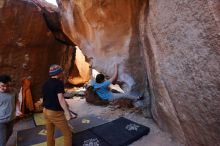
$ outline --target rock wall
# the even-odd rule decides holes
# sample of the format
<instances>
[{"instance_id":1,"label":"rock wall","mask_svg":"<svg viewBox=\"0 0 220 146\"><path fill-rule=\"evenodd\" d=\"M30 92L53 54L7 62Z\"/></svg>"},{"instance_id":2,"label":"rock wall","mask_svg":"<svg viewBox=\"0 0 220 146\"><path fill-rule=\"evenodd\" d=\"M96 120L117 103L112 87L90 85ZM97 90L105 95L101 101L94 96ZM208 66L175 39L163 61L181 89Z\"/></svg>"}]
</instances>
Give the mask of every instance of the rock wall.
<instances>
[{"instance_id":1,"label":"rock wall","mask_svg":"<svg viewBox=\"0 0 220 146\"><path fill-rule=\"evenodd\" d=\"M71 46L66 49L62 59L61 62L62 66L63 66L65 71L65 75L64 75L66 79L65 79L67 84L73 85L82 86L87 82L90 80L90 75L89 64L86 59L84 55L80 49L76 46L77 47L74 47Z\"/></svg>"},{"instance_id":2,"label":"rock wall","mask_svg":"<svg viewBox=\"0 0 220 146\"><path fill-rule=\"evenodd\" d=\"M61 53L62 58L59 63L63 66L65 79L64 81L68 84L77 85L82 85L86 83L90 79L89 68L89 64L88 64L84 55L78 48L74 42L70 40L68 36L64 33L63 33L61 24L59 11L58 7L55 6L49 3L44 0L32 0L32 1L38 8L41 12L48 27L53 34L56 39L57 40L62 43L66 45L66 47L64 50L63 54Z\"/></svg>"},{"instance_id":3,"label":"rock wall","mask_svg":"<svg viewBox=\"0 0 220 146\"><path fill-rule=\"evenodd\" d=\"M219 37L219 1L215 0L203 1L194 1L186 0L182 1L174 0L162 1L144 0L140 1L126 0L103 0L97 1L75 0L66 1L60 0L58 4L61 11L61 20L63 32L68 36L71 41L78 45L86 56L94 58L93 63L96 69L109 75L113 74L113 63L120 63L119 78L124 84L124 90L139 92L145 90L148 98L151 94L151 109L154 119L162 129L169 132L183 143L187 145L200 146L216 146L220 144L219 138L220 128L220 110L219 106L220 102L219 94L220 90L220 67L219 48L220 44Z\"/></svg>"},{"instance_id":4,"label":"rock wall","mask_svg":"<svg viewBox=\"0 0 220 146\"><path fill-rule=\"evenodd\" d=\"M109 76L113 75L114 70L113 67L115 63L119 63L119 80L123 82L123 87L125 91L131 91L135 94L140 94L145 89L141 88L147 84L144 80L146 72L143 64L142 63L141 49L140 42L138 24L139 9L144 1L121 0L119 1L115 0L109 1L94 1L80 0L75 1L71 0L69 1L59 1L58 4L60 9L61 15L61 22L63 31L69 38L73 42L77 45L88 58L93 57L93 67L99 71ZM148 96L147 89L145 95Z\"/></svg>"},{"instance_id":5,"label":"rock wall","mask_svg":"<svg viewBox=\"0 0 220 146\"><path fill-rule=\"evenodd\" d=\"M124 91L130 91L136 94L145 91L145 104L150 107L154 119L162 129L169 132L183 143L190 146L216 146L220 145L219 135L220 131L220 97L220 52L219 48L220 44L220 12L219 8L220 2L217 0L192 1L188 0L181 1L175 0L158 1L150 0L77 0L58 0L59 11L46 7L41 0L25 1L7 0L0 0L0 72L11 74L18 88L21 78L27 76L32 75L34 87L34 95L39 95L42 83L48 76L48 66L53 63L58 63L62 62L65 68L71 72L74 51L71 47L78 45L87 58L93 57L93 65L95 69L104 73L110 77L113 73L113 67L114 63L119 63L119 79L123 84ZM78 62L78 72L81 72L80 67Z\"/></svg>"},{"instance_id":6,"label":"rock wall","mask_svg":"<svg viewBox=\"0 0 220 146\"><path fill-rule=\"evenodd\" d=\"M43 16L39 9L33 3L29 1L15 0L1 0L0 3L0 61L0 74L7 74L11 75L15 83L15 86L19 89L21 85L21 80L23 77L32 76L32 90L34 99L37 100L41 94L41 88L42 84L48 77L48 68L50 64L57 63L59 64L64 50L65 46L55 40L54 36L48 28Z\"/></svg>"},{"instance_id":7,"label":"rock wall","mask_svg":"<svg viewBox=\"0 0 220 146\"><path fill-rule=\"evenodd\" d=\"M215 11L220 2L215 1L194 1L186 0L184 1L172 0L166 1L150 1L148 7L145 8L145 14L149 14L141 19L143 23L140 28L144 31L142 41L145 46L145 53L152 96L152 110L153 116L161 127L170 132L180 140L187 145L198 146L216 146L220 145L219 135L220 131L220 110L219 106L220 102L220 64L219 47L220 45L219 12Z\"/></svg>"}]
</instances>

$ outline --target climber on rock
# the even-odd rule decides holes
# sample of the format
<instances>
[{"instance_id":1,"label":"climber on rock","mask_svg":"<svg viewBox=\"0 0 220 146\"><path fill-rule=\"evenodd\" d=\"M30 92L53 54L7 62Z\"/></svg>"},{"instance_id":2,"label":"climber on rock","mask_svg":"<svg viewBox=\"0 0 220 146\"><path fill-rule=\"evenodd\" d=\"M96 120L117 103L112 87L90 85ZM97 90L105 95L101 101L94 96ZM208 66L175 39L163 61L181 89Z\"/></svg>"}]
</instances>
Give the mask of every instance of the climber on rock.
<instances>
[{"instance_id":1,"label":"climber on rock","mask_svg":"<svg viewBox=\"0 0 220 146\"><path fill-rule=\"evenodd\" d=\"M114 73L112 77L108 80L105 80L105 76L102 74L98 74L95 79L90 81L90 85L94 88L94 92L103 100L108 101L113 101L119 99L129 99L133 101L142 100L143 98L143 96L142 95L138 96L135 96L131 94L127 93L114 93L111 91L109 89L110 84L117 80L118 72L118 64L115 64L114 67Z\"/></svg>"}]
</instances>

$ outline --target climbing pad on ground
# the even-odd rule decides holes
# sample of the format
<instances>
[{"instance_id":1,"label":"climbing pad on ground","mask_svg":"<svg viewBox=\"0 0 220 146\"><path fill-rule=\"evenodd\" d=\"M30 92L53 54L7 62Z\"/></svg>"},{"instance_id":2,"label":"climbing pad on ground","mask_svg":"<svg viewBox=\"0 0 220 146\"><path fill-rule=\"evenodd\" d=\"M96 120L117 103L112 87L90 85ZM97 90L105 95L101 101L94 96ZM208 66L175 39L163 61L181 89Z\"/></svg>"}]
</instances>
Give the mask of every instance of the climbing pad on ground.
<instances>
[{"instance_id":1,"label":"climbing pad on ground","mask_svg":"<svg viewBox=\"0 0 220 146\"><path fill-rule=\"evenodd\" d=\"M151 130L149 128L127 119L123 117L122 117L110 122L106 123L86 130L85 131L74 134L73 139L73 145L76 146L81 146L89 144L91 145L98 146L98 145L105 146L125 146L137 140L143 136L148 134Z\"/></svg>"},{"instance_id":2,"label":"climbing pad on ground","mask_svg":"<svg viewBox=\"0 0 220 146\"><path fill-rule=\"evenodd\" d=\"M34 116L34 121L37 126L41 125L45 125L45 119L43 113L34 113L33 118Z\"/></svg>"},{"instance_id":3,"label":"climbing pad on ground","mask_svg":"<svg viewBox=\"0 0 220 146\"><path fill-rule=\"evenodd\" d=\"M24 130L18 131L17 134L17 146L32 146L30 145L42 146L46 145L46 130L45 126L37 126L37 127ZM57 129L55 131L55 136L57 143L61 143L58 141L62 141L63 140L61 132Z\"/></svg>"},{"instance_id":4,"label":"climbing pad on ground","mask_svg":"<svg viewBox=\"0 0 220 146\"><path fill-rule=\"evenodd\" d=\"M83 127L76 130L75 128L75 131L73 135L73 146L84 146L88 145L95 146L125 146L137 140L143 136L148 134L151 130L149 128L127 119L123 117L121 117L117 119L110 122L107 122L98 118L94 116L88 116L80 118L76 119L78 120L74 119L76 121L71 120L73 127L78 127L76 126ZM45 126L38 126L35 128L33 128L20 131L17 132L17 146L46 146L46 131ZM57 129L55 130L56 146L58 146L62 145L63 141L62 133Z\"/></svg>"},{"instance_id":5,"label":"climbing pad on ground","mask_svg":"<svg viewBox=\"0 0 220 146\"><path fill-rule=\"evenodd\" d=\"M88 115L86 116L77 118L69 120L69 124L72 129L73 133L75 133L83 131L87 129L101 125L108 122L108 121L102 119L94 115Z\"/></svg>"},{"instance_id":6,"label":"climbing pad on ground","mask_svg":"<svg viewBox=\"0 0 220 146\"><path fill-rule=\"evenodd\" d=\"M90 131L92 130L87 129L87 130L77 133L73 135L73 146L111 146L100 137L99 137L92 132Z\"/></svg>"},{"instance_id":7,"label":"climbing pad on ground","mask_svg":"<svg viewBox=\"0 0 220 146\"><path fill-rule=\"evenodd\" d=\"M16 131L21 130L32 128L36 127L35 123L32 116L27 116L29 117L24 117L16 120L16 130L15 128Z\"/></svg>"},{"instance_id":8,"label":"climbing pad on ground","mask_svg":"<svg viewBox=\"0 0 220 146\"><path fill-rule=\"evenodd\" d=\"M34 119L35 125L39 126L40 125L45 125L46 123L44 116L44 114L42 113L34 113L33 117ZM69 112L71 113L73 117L77 117L77 113L76 113L72 111Z\"/></svg>"}]
</instances>

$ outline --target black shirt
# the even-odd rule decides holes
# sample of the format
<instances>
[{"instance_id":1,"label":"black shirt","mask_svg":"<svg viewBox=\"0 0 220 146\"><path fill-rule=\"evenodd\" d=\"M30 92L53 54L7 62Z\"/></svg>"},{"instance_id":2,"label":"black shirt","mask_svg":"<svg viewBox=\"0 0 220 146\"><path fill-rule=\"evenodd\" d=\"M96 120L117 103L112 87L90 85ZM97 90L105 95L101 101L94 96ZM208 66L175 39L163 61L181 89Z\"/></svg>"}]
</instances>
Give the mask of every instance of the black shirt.
<instances>
[{"instance_id":1,"label":"black shirt","mask_svg":"<svg viewBox=\"0 0 220 146\"><path fill-rule=\"evenodd\" d=\"M54 78L51 78L47 80L44 84L42 89L43 95L43 106L47 109L53 110L56 111L63 111L63 110L59 102L59 100L57 95L58 93L62 93L66 92L64 90L64 85L62 81L58 79Z\"/></svg>"}]
</instances>

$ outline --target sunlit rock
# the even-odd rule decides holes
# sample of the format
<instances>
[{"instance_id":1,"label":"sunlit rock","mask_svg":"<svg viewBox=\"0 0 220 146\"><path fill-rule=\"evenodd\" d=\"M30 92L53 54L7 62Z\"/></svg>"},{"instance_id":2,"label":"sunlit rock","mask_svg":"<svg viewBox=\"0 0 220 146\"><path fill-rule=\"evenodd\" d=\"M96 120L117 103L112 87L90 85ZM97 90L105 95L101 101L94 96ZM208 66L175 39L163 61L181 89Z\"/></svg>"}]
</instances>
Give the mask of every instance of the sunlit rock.
<instances>
[{"instance_id":1,"label":"sunlit rock","mask_svg":"<svg viewBox=\"0 0 220 146\"><path fill-rule=\"evenodd\" d=\"M219 84L220 78L219 74L220 70L219 55L220 38L219 33L219 2L215 0L201 1L177 1L173 0L163 1L120 1L116 0L108 1L101 1L73 0L67 1L61 0L58 4L61 14L61 20L63 32L69 37L71 41L78 45L85 55L94 58L93 62L96 69L110 76L113 74L113 63L119 63L119 78L124 84L123 90L139 92L144 89L149 90L151 97L151 110L154 118L160 126L160 127L169 132L183 143L187 145L199 146L204 145L217 146L220 142L218 137L220 132L219 120L220 88Z\"/></svg>"},{"instance_id":2,"label":"sunlit rock","mask_svg":"<svg viewBox=\"0 0 220 146\"><path fill-rule=\"evenodd\" d=\"M0 60L0 70L1 74L7 74L11 75L14 82L15 86L19 89L21 85L21 78L31 76L32 78L32 88L31 86L33 97L36 99L40 98L41 94L41 86L48 77L48 69L50 64L58 63L59 65L64 49L64 45L55 40L54 36L48 28L44 19L38 8L31 1L13 0L1 1L0 2Z\"/></svg>"},{"instance_id":3,"label":"sunlit rock","mask_svg":"<svg viewBox=\"0 0 220 146\"><path fill-rule=\"evenodd\" d=\"M123 88L126 92L131 91L135 94L140 94L144 89L140 87L147 84L144 79L146 73L144 68L143 61L139 37L138 24L139 19L135 16L138 16L140 11L138 8L141 8L143 2L139 1L69 1L60 1L58 4L61 14L61 22L63 31L82 51L87 57L93 57L93 60L92 60L94 68L103 73L109 76L112 76L114 71L114 64L119 64L119 80L123 82Z\"/></svg>"}]
</instances>

